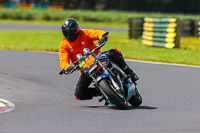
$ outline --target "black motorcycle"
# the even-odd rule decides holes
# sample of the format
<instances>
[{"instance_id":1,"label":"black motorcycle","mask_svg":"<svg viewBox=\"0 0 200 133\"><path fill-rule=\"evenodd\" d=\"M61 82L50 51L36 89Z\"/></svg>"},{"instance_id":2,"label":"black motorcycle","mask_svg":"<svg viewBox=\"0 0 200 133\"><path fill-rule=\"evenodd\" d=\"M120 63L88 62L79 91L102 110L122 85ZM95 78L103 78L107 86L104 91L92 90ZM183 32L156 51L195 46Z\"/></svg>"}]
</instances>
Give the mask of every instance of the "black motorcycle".
<instances>
[{"instance_id":1,"label":"black motorcycle","mask_svg":"<svg viewBox=\"0 0 200 133\"><path fill-rule=\"evenodd\" d=\"M124 71L115 64L114 62L110 61L108 57L104 54L100 52L96 54L94 52L99 50L100 48L106 44L106 41L105 43L99 44L91 51L87 48L86 47L83 51L84 55L78 54L76 55L77 61L75 62L72 70L66 73L63 69L60 73L60 75L63 74L69 75L75 71L79 68L86 74L90 76L93 80L93 84L97 90L101 95L99 102L105 100L105 104L106 102L112 106L116 106L121 109L126 109L130 106L128 105L130 104L135 107L139 106L142 102L142 98L137 89L136 84L132 83L130 76L131 75L126 75ZM109 33L107 33L103 35L107 35Z\"/></svg>"}]
</instances>

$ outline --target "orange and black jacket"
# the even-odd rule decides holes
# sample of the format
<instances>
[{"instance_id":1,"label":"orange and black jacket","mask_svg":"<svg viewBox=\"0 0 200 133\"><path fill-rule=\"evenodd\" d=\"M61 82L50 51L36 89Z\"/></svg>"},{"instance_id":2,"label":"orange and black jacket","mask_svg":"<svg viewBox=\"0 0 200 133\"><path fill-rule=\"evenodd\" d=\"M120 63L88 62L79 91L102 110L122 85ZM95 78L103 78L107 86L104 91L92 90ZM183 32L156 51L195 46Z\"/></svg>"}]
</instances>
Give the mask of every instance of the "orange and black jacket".
<instances>
[{"instance_id":1,"label":"orange and black jacket","mask_svg":"<svg viewBox=\"0 0 200 133\"><path fill-rule=\"evenodd\" d=\"M66 38L64 38L61 42L59 46L59 52L60 66L61 70L63 70L68 66L70 66L70 60L73 63L77 60L76 57L77 54L79 53L83 55L83 49L85 48L89 48L90 50L94 49L95 45L94 42L95 40L99 40L105 32L100 30L86 29L81 29L76 32L79 34L77 38L74 42L68 42Z\"/></svg>"}]
</instances>

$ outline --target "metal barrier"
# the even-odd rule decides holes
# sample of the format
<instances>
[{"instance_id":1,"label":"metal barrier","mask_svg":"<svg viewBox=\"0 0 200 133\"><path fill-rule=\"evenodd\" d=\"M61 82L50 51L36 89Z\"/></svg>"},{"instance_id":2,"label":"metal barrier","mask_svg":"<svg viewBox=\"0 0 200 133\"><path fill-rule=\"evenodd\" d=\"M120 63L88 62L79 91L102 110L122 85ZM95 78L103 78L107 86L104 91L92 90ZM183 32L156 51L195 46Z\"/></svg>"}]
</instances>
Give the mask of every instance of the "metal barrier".
<instances>
[{"instance_id":1,"label":"metal barrier","mask_svg":"<svg viewBox=\"0 0 200 133\"><path fill-rule=\"evenodd\" d=\"M182 37L198 37L198 20L188 19L184 19L182 25Z\"/></svg>"},{"instance_id":2,"label":"metal barrier","mask_svg":"<svg viewBox=\"0 0 200 133\"><path fill-rule=\"evenodd\" d=\"M142 39L142 43L149 46L153 46L169 48L179 48L180 46L181 26L181 21L180 19L172 18L144 18L143 28Z\"/></svg>"},{"instance_id":3,"label":"metal barrier","mask_svg":"<svg viewBox=\"0 0 200 133\"><path fill-rule=\"evenodd\" d=\"M3 3L3 7L6 8L17 8L17 4L15 3Z\"/></svg>"},{"instance_id":4,"label":"metal barrier","mask_svg":"<svg viewBox=\"0 0 200 133\"><path fill-rule=\"evenodd\" d=\"M132 38L138 38L142 36L143 27L144 19L145 18L130 18L129 21L129 36L130 40Z\"/></svg>"},{"instance_id":5,"label":"metal barrier","mask_svg":"<svg viewBox=\"0 0 200 133\"><path fill-rule=\"evenodd\" d=\"M58 10L64 10L64 7L62 6L55 5L51 5L47 6L49 5L36 4L32 3L34 4L26 4L11 2L13 3L10 2L8 3L6 3L0 4L0 8L12 8L27 9L43 9Z\"/></svg>"},{"instance_id":6,"label":"metal barrier","mask_svg":"<svg viewBox=\"0 0 200 133\"><path fill-rule=\"evenodd\" d=\"M37 4L32 4L34 9L48 9L48 6L47 5Z\"/></svg>"},{"instance_id":7,"label":"metal barrier","mask_svg":"<svg viewBox=\"0 0 200 133\"><path fill-rule=\"evenodd\" d=\"M52 6L48 6L48 9L55 10L64 10L64 7L62 6L50 5Z\"/></svg>"},{"instance_id":8,"label":"metal barrier","mask_svg":"<svg viewBox=\"0 0 200 133\"><path fill-rule=\"evenodd\" d=\"M30 4L17 4L17 7L20 9L29 9L34 7Z\"/></svg>"},{"instance_id":9,"label":"metal barrier","mask_svg":"<svg viewBox=\"0 0 200 133\"><path fill-rule=\"evenodd\" d=\"M170 48L174 46L174 47L179 48L180 42L180 37L198 37L200 36L199 20L191 19L184 19L166 18L130 18L129 21L129 37L130 39L134 38L138 38L143 36L143 42L147 45L153 46L154 45L159 45L163 47L165 47L165 45ZM146 41L145 39L146 37Z\"/></svg>"}]
</instances>

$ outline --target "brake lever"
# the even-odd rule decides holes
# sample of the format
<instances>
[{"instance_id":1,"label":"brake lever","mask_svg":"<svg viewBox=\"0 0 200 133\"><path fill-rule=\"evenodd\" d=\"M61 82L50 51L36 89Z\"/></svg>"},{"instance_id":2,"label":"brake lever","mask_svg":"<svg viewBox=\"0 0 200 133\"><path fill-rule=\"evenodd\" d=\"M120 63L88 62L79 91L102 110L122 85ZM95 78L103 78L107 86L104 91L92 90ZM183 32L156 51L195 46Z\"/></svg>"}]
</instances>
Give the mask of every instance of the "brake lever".
<instances>
[{"instance_id":1,"label":"brake lever","mask_svg":"<svg viewBox=\"0 0 200 133\"><path fill-rule=\"evenodd\" d=\"M79 66L77 65L79 64L75 65L73 69L69 72L66 74L71 74L75 71L76 71ZM76 63L78 63L77 61Z\"/></svg>"},{"instance_id":2,"label":"brake lever","mask_svg":"<svg viewBox=\"0 0 200 133\"><path fill-rule=\"evenodd\" d=\"M68 74L69 74L69 75L73 73L76 69L71 70Z\"/></svg>"},{"instance_id":3,"label":"brake lever","mask_svg":"<svg viewBox=\"0 0 200 133\"><path fill-rule=\"evenodd\" d=\"M94 53L93 52L98 50L105 45L107 41L103 43L98 46L97 46L90 52Z\"/></svg>"}]
</instances>

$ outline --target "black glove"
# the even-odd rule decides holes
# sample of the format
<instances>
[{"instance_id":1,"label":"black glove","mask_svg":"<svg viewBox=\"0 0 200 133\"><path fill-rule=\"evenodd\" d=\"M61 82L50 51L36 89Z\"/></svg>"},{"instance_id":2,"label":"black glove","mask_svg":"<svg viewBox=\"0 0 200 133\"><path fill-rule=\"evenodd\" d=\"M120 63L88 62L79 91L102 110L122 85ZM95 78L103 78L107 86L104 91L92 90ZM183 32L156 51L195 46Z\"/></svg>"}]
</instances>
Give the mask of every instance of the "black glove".
<instances>
[{"instance_id":1,"label":"black glove","mask_svg":"<svg viewBox=\"0 0 200 133\"><path fill-rule=\"evenodd\" d=\"M98 42L100 44L105 43L107 40L107 36L105 35L104 37L104 34Z\"/></svg>"},{"instance_id":2,"label":"black glove","mask_svg":"<svg viewBox=\"0 0 200 133\"><path fill-rule=\"evenodd\" d=\"M73 66L68 66L67 68L66 66L65 72L70 72L73 68Z\"/></svg>"},{"instance_id":3,"label":"black glove","mask_svg":"<svg viewBox=\"0 0 200 133\"><path fill-rule=\"evenodd\" d=\"M61 75L65 73L65 70L62 70L58 73Z\"/></svg>"}]
</instances>

